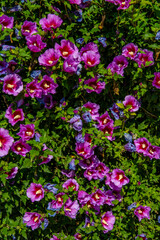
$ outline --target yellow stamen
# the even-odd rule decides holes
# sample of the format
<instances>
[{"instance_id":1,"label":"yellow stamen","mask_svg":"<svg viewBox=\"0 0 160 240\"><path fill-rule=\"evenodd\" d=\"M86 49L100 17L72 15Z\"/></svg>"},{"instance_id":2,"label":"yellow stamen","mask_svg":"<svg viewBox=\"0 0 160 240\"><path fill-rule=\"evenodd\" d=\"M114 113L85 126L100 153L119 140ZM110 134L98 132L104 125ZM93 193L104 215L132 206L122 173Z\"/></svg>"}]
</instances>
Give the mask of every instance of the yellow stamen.
<instances>
[{"instance_id":1,"label":"yellow stamen","mask_svg":"<svg viewBox=\"0 0 160 240\"><path fill-rule=\"evenodd\" d=\"M26 135L31 136L32 134L32 132L31 131L28 131L27 130Z\"/></svg>"},{"instance_id":2,"label":"yellow stamen","mask_svg":"<svg viewBox=\"0 0 160 240\"><path fill-rule=\"evenodd\" d=\"M40 189L36 191L36 195L39 194L43 193L42 192L42 190Z\"/></svg>"},{"instance_id":3,"label":"yellow stamen","mask_svg":"<svg viewBox=\"0 0 160 240\"><path fill-rule=\"evenodd\" d=\"M68 208L64 209L67 211L71 211L72 210Z\"/></svg>"},{"instance_id":4,"label":"yellow stamen","mask_svg":"<svg viewBox=\"0 0 160 240\"><path fill-rule=\"evenodd\" d=\"M37 216L35 219L34 217L34 222L37 222L38 218Z\"/></svg>"},{"instance_id":5,"label":"yellow stamen","mask_svg":"<svg viewBox=\"0 0 160 240\"><path fill-rule=\"evenodd\" d=\"M69 52L65 51L61 54L64 56L68 55L68 53Z\"/></svg>"},{"instance_id":6,"label":"yellow stamen","mask_svg":"<svg viewBox=\"0 0 160 240\"><path fill-rule=\"evenodd\" d=\"M11 89L15 86L12 84L7 84L7 88L11 88Z\"/></svg>"},{"instance_id":7,"label":"yellow stamen","mask_svg":"<svg viewBox=\"0 0 160 240\"><path fill-rule=\"evenodd\" d=\"M44 85L45 88L49 88L50 86L50 84L49 86L46 82Z\"/></svg>"},{"instance_id":8,"label":"yellow stamen","mask_svg":"<svg viewBox=\"0 0 160 240\"><path fill-rule=\"evenodd\" d=\"M92 65L92 64L89 60L88 63L87 61L88 65Z\"/></svg>"},{"instance_id":9,"label":"yellow stamen","mask_svg":"<svg viewBox=\"0 0 160 240\"><path fill-rule=\"evenodd\" d=\"M3 145L1 141L0 142L0 147L4 146Z\"/></svg>"},{"instance_id":10,"label":"yellow stamen","mask_svg":"<svg viewBox=\"0 0 160 240\"><path fill-rule=\"evenodd\" d=\"M119 180L123 179L123 175L121 173L119 176Z\"/></svg>"},{"instance_id":11,"label":"yellow stamen","mask_svg":"<svg viewBox=\"0 0 160 240\"><path fill-rule=\"evenodd\" d=\"M16 120L17 119L21 118L21 115L15 115L14 119Z\"/></svg>"}]
</instances>

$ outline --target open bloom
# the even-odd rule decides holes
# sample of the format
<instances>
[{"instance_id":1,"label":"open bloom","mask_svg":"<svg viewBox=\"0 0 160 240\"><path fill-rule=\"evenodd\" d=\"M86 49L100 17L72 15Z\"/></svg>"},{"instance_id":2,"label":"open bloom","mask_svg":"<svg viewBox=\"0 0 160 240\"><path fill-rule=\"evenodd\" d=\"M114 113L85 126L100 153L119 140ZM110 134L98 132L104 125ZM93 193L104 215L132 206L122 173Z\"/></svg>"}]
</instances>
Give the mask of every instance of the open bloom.
<instances>
[{"instance_id":1,"label":"open bloom","mask_svg":"<svg viewBox=\"0 0 160 240\"><path fill-rule=\"evenodd\" d=\"M68 200L67 198L66 204L65 202L64 209L65 215L71 218L75 219L78 211L79 211L79 205L77 200L76 200L72 202L70 198Z\"/></svg>"},{"instance_id":2,"label":"open bloom","mask_svg":"<svg viewBox=\"0 0 160 240\"><path fill-rule=\"evenodd\" d=\"M86 103L82 106L86 108L87 108L89 112L90 113L93 120L94 120L98 119L96 118L99 117L99 113L98 113L100 106L95 103L89 102Z\"/></svg>"},{"instance_id":3,"label":"open bloom","mask_svg":"<svg viewBox=\"0 0 160 240\"><path fill-rule=\"evenodd\" d=\"M85 68L90 67L94 67L94 66L99 64L100 62L100 54L97 52L91 51L87 51L83 53L82 58L82 62L83 60L85 64Z\"/></svg>"},{"instance_id":4,"label":"open bloom","mask_svg":"<svg viewBox=\"0 0 160 240\"><path fill-rule=\"evenodd\" d=\"M79 155L87 159L88 158L89 158L94 154L93 147L91 149L90 143L86 142L82 143L76 143L76 149L75 149L78 155Z\"/></svg>"},{"instance_id":5,"label":"open bloom","mask_svg":"<svg viewBox=\"0 0 160 240\"><path fill-rule=\"evenodd\" d=\"M119 10L123 10L129 8L130 4L129 4L131 0L116 0L116 1L120 6L116 9Z\"/></svg>"},{"instance_id":6,"label":"open bloom","mask_svg":"<svg viewBox=\"0 0 160 240\"><path fill-rule=\"evenodd\" d=\"M68 40L63 39L62 41L61 39L61 45L60 45L56 43L55 44L55 51L58 51L63 58L65 59L67 58L74 53L78 52L78 49L75 44L74 44Z\"/></svg>"},{"instance_id":7,"label":"open bloom","mask_svg":"<svg viewBox=\"0 0 160 240\"><path fill-rule=\"evenodd\" d=\"M43 54L39 56L38 60L40 65L51 67L55 65L56 65L57 61L58 62L60 55L61 54L57 51L56 51L52 48L48 49L43 53Z\"/></svg>"},{"instance_id":8,"label":"open bloom","mask_svg":"<svg viewBox=\"0 0 160 240\"><path fill-rule=\"evenodd\" d=\"M128 95L125 97L125 101L124 99L123 103L125 107L130 106L129 110L130 112L134 112L138 111L140 107L140 103L136 100L136 98L130 95Z\"/></svg>"},{"instance_id":9,"label":"open bloom","mask_svg":"<svg viewBox=\"0 0 160 240\"><path fill-rule=\"evenodd\" d=\"M10 105L6 111L5 117L9 120L9 122L13 127L17 122L25 120L24 119L24 114L22 109L16 109L12 114L12 109Z\"/></svg>"},{"instance_id":10,"label":"open bloom","mask_svg":"<svg viewBox=\"0 0 160 240\"><path fill-rule=\"evenodd\" d=\"M92 89L88 88L88 89L86 88L87 93L96 92L98 94L100 94L101 93L104 88L105 90L105 82L98 81L98 77L94 77L96 78L87 79L89 80L84 81L84 84L90 87L92 87Z\"/></svg>"},{"instance_id":11,"label":"open bloom","mask_svg":"<svg viewBox=\"0 0 160 240\"><path fill-rule=\"evenodd\" d=\"M113 74L116 73L122 76L123 76L124 72L124 69L128 66L128 62L126 58L122 55L118 55L120 56L116 56L110 64L108 65L107 69L111 69L111 71Z\"/></svg>"},{"instance_id":12,"label":"open bloom","mask_svg":"<svg viewBox=\"0 0 160 240\"><path fill-rule=\"evenodd\" d=\"M42 27L43 30L46 31L52 31L50 30L55 29L59 27L60 27L63 21L60 17L54 14L49 14L48 13L47 18L42 18L39 22Z\"/></svg>"},{"instance_id":13,"label":"open bloom","mask_svg":"<svg viewBox=\"0 0 160 240\"><path fill-rule=\"evenodd\" d=\"M122 55L126 57L129 57L131 59L135 59L136 56L138 51L138 46L132 43L130 43L126 45L122 48Z\"/></svg>"},{"instance_id":14,"label":"open bloom","mask_svg":"<svg viewBox=\"0 0 160 240\"><path fill-rule=\"evenodd\" d=\"M68 190L69 188L69 187L73 189L74 191L78 191L79 187L79 185L75 179L68 179L62 186L63 188Z\"/></svg>"},{"instance_id":15,"label":"open bloom","mask_svg":"<svg viewBox=\"0 0 160 240\"><path fill-rule=\"evenodd\" d=\"M98 206L103 205L105 201L105 196L104 192L102 192L99 188L97 191L91 194L91 198L90 199L91 203L95 206L97 205Z\"/></svg>"},{"instance_id":16,"label":"open bloom","mask_svg":"<svg viewBox=\"0 0 160 240\"><path fill-rule=\"evenodd\" d=\"M4 30L6 28L11 28L9 29L13 28L14 17L9 17L6 15L2 15L0 18L0 23L2 26L2 30Z\"/></svg>"},{"instance_id":17,"label":"open bloom","mask_svg":"<svg viewBox=\"0 0 160 240\"><path fill-rule=\"evenodd\" d=\"M122 188L122 186L127 184L129 183L129 179L125 176L124 171L123 171L120 169L115 169L112 171L111 178L111 182L113 182L118 188Z\"/></svg>"},{"instance_id":18,"label":"open bloom","mask_svg":"<svg viewBox=\"0 0 160 240\"><path fill-rule=\"evenodd\" d=\"M154 74L155 76L153 82L152 81L152 86L156 87L156 88L160 89L160 72L155 72Z\"/></svg>"},{"instance_id":19,"label":"open bloom","mask_svg":"<svg viewBox=\"0 0 160 240\"><path fill-rule=\"evenodd\" d=\"M9 134L9 131L3 128L0 128L0 157L2 157L8 154L9 150L12 145L14 141L13 136L12 138Z\"/></svg>"},{"instance_id":20,"label":"open bloom","mask_svg":"<svg viewBox=\"0 0 160 240\"><path fill-rule=\"evenodd\" d=\"M48 93L55 94L56 92L56 88L58 87L58 83L57 85L52 78L46 75L44 75L43 78L39 84L40 88L41 88L44 95L47 95Z\"/></svg>"},{"instance_id":21,"label":"open bloom","mask_svg":"<svg viewBox=\"0 0 160 240\"><path fill-rule=\"evenodd\" d=\"M26 143L21 139L13 143L12 147L11 148L12 151L18 155L21 155L25 157L28 152L32 149L32 147Z\"/></svg>"},{"instance_id":22,"label":"open bloom","mask_svg":"<svg viewBox=\"0 0 160 240\"><path fill-rule=\"evenodd\" d=\"M34 124L30 124L24 125L25 124L20 124L20 129L19 133L16 134L19 135L21 137L23 141L27 141L32 138L34 137L35 131L34 126L35 128Z\"/></svg>"},{"instance_id":23,"label":"open bloom","mask_svg":"<svg viewBox=\"0 0 160 240\"><path fill-rule=\"evenodd\" d=\"M63 197L64 193L60 193L56 195L55 194L56 200L51 200L53 201L48 204L48 208L46 209L54 211L56 210L60 210L60 209L63 205Z\"/></svg>"},{"instance_id":24,"label":"open bloom","mask_svg":"<svg viewBox=\"0 0 160 240\"><path fill-rule=\"evenodd\" d=\"M6 75L3 80L4 80L3 87L3 92L5 92L5 93L10 95L17 96L23 89L23 84L21 80L21 77L19 75L15 74L8 74L10 75Z\"/></svg>"},{"instance_id":25,"label":"open bloom","mask_svg":"<svg viewBox=\"0 0 160 240\"><path fill-rule=\"evenodd\" d=\"M35 52L39 52L44 48L45 48L47 44L43 42L40 35L38 33L37 35L33 35L29 36L26 37L27 43L28 48L32 51Z\"/></svg>"},{"instance_id":26,"label":"open bloom","mask_svg":"<svg viewBox=\"0 0 160 240\"><path fill-rule=\"evenodd\" d=\"M26 223L26 226L28 226L32 228L32 230L34 230L39 227L40 227L42 221L41 216L41 215L35 212L26 212L23 218L23 223Z\"/></svg>"},{"instance_id":27,"label":"open bloom","mask_svg":"<svg viewBox=\"0 0 160 240\"><path fill-rule=\"evenodd\" d=\"M102 225L106 230L103 232L106 233L109 231L112 230L115 222L115 217L112 213L111 211L108 211L104 214L103 215L101 219L101 223Z\"/></svg>"},{"instance_id":28,"label":"open bloom","mask_svg":"<svg viewBox=\"0 0 160 240\"><path fill-rule=\"evenodd\" d=\"M154 63L153 52L151 51L149 51L146 49L141 50L145 53L138 53L137 58L136 56L135 60L138 64L139 69L141 66L147 67L148 65L146 65L147 62L151 62L149 65L149 66L153 65Z\"/></svg>"},{"instance_id":29,"label":"open bloom","mask_svg":"<svg viewBox=\"0 0 160 240\"><path fill-rule=\"evenodd\" d=\"M140 205L140 206L135 209L134 214L138 217L139 221L139 222L144 218L150 219L149 213L151 209L150 207Z\"/></svg>"},{"instance_id":30,"label":"open bloom","mask_svg":"<svg viewBox=\"0 0 160 240\"><path fill-rule=\"evenodd\" d=\"M28 188L26 193L28 198L30 198L32 202L39 201L43 198L44 198L44 189L43 189L41 184L31 183L30 187Z\"/></svg>"},{"instance_id":31,"label":"open bloom","mask_svg":"<svg viewBox=\"0 0 160 240\"><path fill-rule=\"evenodd\" d=\"M134 143L136 147L136 151L140 153L142 153L146 155L147 155L148 151L148 147L149 148L151 144L150 143L147 139L143 137L144 138L139 138L135 140L134 139Z\"/></svg>"},{"instance_id":32,"label":"open bloom","mask_svg":"<svg viewBox=\"0 0 160 240\"><path fill-rule=\"evenodd\" d=\"M135 239L140 238L143 240L147 240L146 235L142 233L142 234L136 236Z\"/></svg>"},{"instance_id":33,"label":"open bloom","mask_svg":"<svg viewBox=\"0 0 160 240\"><path fill-rule=\"evenodd\" d=\"M29 95L31 98L38 97L36 98L41 98L42 96L42 90L39 86L39 84L37 80L36 79L31 82L26 84L26 88L27 94L26 93L27 98Z\"/></svg>"},{"instance_id":34,"label":"open bloom","mask_svg":"<svg viewBox=\"0 0 160 240\"><path fill-rule=\"evenodd\" d=\"M37 27L36 22L26 21L24 21L23 25L21 27L21 32L24 36L28 36L33 34L37 32Z\"/></svg>"}]
</instances>

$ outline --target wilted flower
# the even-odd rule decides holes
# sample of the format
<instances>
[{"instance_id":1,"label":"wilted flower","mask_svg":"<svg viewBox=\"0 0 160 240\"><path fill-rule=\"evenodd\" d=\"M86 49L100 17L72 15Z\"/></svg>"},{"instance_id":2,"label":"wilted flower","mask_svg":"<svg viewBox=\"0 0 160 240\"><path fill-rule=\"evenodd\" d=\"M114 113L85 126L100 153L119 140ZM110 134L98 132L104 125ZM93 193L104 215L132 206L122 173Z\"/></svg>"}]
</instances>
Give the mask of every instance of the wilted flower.
<instances>
[{"instance_id":1,"label":"wilted flower","mask_svg":"<svg viewBox=\"0 0 160 240\"><path fill-rule=\"evenodd\" d=\"M146 235L144 234L139 234L141 235L137 235L135 238L135 239L140 238L143 240L147 240Z\"/></svg>"},{"instance_id":2,"label":"wilted flower","mask_svg":"<svg viewBox=\"0 0 160 240\"><path fill-rule=\"evenodd\" d=\"M98 94L99 94L101 93L104 88L105 90L105 82L98 81L98 77L94 77L96 78L87 79L89 80L84 81L84 84L92 88L93 89L87 88L86 89L86 90L88 93L95 92Z\"/></svg>"},{"instance_id":3,"label":"wilted flower","mask_svg":"<svg viewBox=\"0 0 160 240\"><path fill-rule=\"evenodd\" d=\"M74 117L70 119L70 124L72 124L72 127L77 131L81 131L82 129L83 124L80 116L79 115L75 115Z\"/></svg>"},{"instance_id":4,"label":"wilted flower","mask_svg":"<svg viewBox=\"0 0 160 240\"><path fill-rule=\"evenodd\" d=\"M151 51L149 51L146 49L141 50L145 53L138 53L138 56L134 59L138 64L139 69L142 65L145 67L150 66L154 64L153 52ZM152 62L148 65L146 65L147 62Z\"/></svg>"},{"instance_id":5,"label":"wilted flower","mask_svg":"<svg viewBox=\"0 0 160 240\"><path fill-rule=\"evenodd\" d=\"M128 62L126 58L122 55L118 55L120 56L116 56L113 60L112 63L109 64L107 68L107 69L111 69L111 71L113 74L116 73L121 75L122 77L124 73L124 69L128 66Z\"/></svg>"},{"instance_id":6,"label":"wilted flower","mask_svg":"<svg viewBox=\"0 0 160 240\"><path fill-rule=\"evenodd\" d=\"M71 4L75 4L80 5L81 4L81 0L68 0Z\"/></svg>"}]
</instances>

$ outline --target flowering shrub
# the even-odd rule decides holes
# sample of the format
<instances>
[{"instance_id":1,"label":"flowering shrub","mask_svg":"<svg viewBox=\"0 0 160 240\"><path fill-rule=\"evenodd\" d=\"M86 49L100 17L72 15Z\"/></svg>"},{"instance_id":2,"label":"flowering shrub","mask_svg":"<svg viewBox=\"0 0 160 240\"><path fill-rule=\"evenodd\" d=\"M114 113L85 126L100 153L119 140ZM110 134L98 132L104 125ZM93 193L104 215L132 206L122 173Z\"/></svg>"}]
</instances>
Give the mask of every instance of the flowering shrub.
<instances>
[{"instance_id":1,"label":"flowering shrub","mask_svg":"<svg viewBox=\"0 0 160 240\"><path fill-rule=\"evenodd\" d=\"M136 239L160 239L159 187L160 173L159 163L160 155L159 113L160 65L159 58L160 50L159 37L160 25L159 21L160 11L160 5L159 1L133 0L40 0L5 1L1 0L0 29L1 33L0 40L0 97L1 103L0 126L0 195L1 199L0 210L0 239L43 239L57 240L74 239L91 239L95 240L108 239L118 240L123 239L131 240Z\"/></svg>"}]
</instances>

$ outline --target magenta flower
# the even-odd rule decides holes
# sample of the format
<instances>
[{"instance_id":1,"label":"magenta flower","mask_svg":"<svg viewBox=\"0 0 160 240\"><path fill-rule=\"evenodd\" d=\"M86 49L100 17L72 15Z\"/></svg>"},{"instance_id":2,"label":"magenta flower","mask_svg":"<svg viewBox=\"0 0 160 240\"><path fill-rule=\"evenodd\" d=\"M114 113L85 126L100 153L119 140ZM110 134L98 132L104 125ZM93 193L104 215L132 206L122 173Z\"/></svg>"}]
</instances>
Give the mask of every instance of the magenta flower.
<instances>
[{"instance_id":1,"label":"magenta flower","mask_svg":"<svg viewBox=\"0 0 160 240\"><path fill-rule=\"evenodd\" d=\"M151 209L150 207L144 206L144 208L141 204L139 207L135 209L134 213L138 218L139 222L144 218L150 219L149 213Z\"/></svg>"},{"instance_id":2,"label":"magenta flower","mask_svg":"<svg viewBox=\"0 0 160 240\"><path fill-rule=\"evenodd\" d=\"M50 30L55 29L59 27L60 27L63 21L60 17L54 14L49 14L48 13L47 18L42 18L39 22L39 24L43 27L41 28L45 31L52 31Z\"/></svg>"},{"instance_id":3,"label":"magenta flower","mask_svg":"<svg viewBox=\"0 0 160 240\"><path fill-rule=\"evenodd\" d=\"M11 28L9 29L13 28L14 17L9 17L6 15L2 15L0 18L0 23L2 26L2 31L6 28Z\"/></svg>"},{"instance_id":4,"label":"magenta flower","mask_svg":"<svg viewBox=\"0 0 160 240\"><path fill-rule=\"evenodd\" d=\"M111 174L111 182L115 184L118 188L123 188L121 187L129 183L129 179L125 176L124 171L123 171L120 169L114 169Z\"/></svg>"},{"instance_id":5,"label":"magenta flower","mask_svg":"<svg viewBox=\"0 0 160 240\"><path fill-rule=\"evenodd\" d=\"M36 22L26 21L24 21L23 25L21 27L21 31L22 35L27 36L29 36L37 32L37 26Z\"/></svg>"},{"instance_id":6,"label":"magenta flower","mask_svg":"<svg viewBox=\"0 0 160 240\"><path fill-rule=\"evenodd\" d=\"M61 240L59 239L58 239L54 234L50 240Z\"/></svg>"},{"instance_id":7,"label":"magenta flower","mask_svg":"<svg viewBox=\"0 0 160 240\"><path fill-rule=\"evenodd\" d=\"M12 109L10 105L6 111L5 117L9 120L9 122L13 127L17 122L25 120L24 119L24 114L22 109L16 109L12 114Z\"/></svg>"},{"instance_id":8,"label":"magenta flower","mask_svg":"<svg viewBox=\"0 0 160 240\"><path fill-rule=\"evenodd\" d=\"M132 43L130 43L126 45L122 48L122 55L126 57L128 57L133 60L133 58L134 60L136 56L138 51L138 46Z\"/></svg>"},{"instance_id":9,"label":"magenta flower","mask_svg":"<svg viewBox=\"0 0 160 240\"><path fill-rule=\"evenodd\" d=\"M28 152L32 149L32 147L26 143L21 139L17 141L13 143L13 144L11 148L12 151L18 155L20 155L24 157L25 157Z\"/></svg>"},{"instance_id":10,"label":"magenta flower","mask_svg":"<svg viewBox=\"0 0 160 240\"><path fill-rule=\"evenodd\" d=\"M154 74L155 76L153 82L152 81L152 86L156 87L156 88L160 89L160 72L155 72Z\"/></svg>"},{"instance_id":11,"label":"magenta flower","mask_svg":"<svg viewBox=\"0 0 160 240\"><path fill-rule=\"evenodd\" d=\"M104 233L108 233L107 232L112 230L115 222L115 217L112 213L112 211L108 211L104 214L103 215L101 219L101 223L102 225L106 230L105 229Z\"/></svg>"},{"instance_id":12,"label":"magenta flower","mask_svg":"<svg viewBox=\"0 0 160 240\"><path fill-rule=\"evenodd\" d=\"M94 42L89 42L89 43L85 45L85 46L81 48L80 53L82 57L84 53L88 51L92 51L96 53L99 53L97 44L93 43Z\"/></svg>"},{"instance_id":13,"label":"magenta flower","mask_svg":"<svg viewBox=\"0 0 160 240\"><path fill-rule=\"evenodd\" d=\"M35 131L34 126L35 128L34 124L30 124L24 125L25 124L20 124L20 129L19 133L16 134L19 135L21 137L23 141L27 141L32 138L34 137Z\"/></svg>"},{"instance_id":14,"label":"magenta flower","mask_svg":"<svg viewBox=\"0 0 160 240\"><path fill-rule=\"evenodd\" d=\"M82 58L82 62L83 60L85 64L85 68L89 67L93 67L99 64L100 62L100 54L97 52L91 51L87 51L83 53Z\"/></svg>"},{"instance_id":15,"label":"magenta flower","mask_svg":"<svg viewBox=\"0 0 160 240\"><path fill-rule=\"evenodd\" d=\"M8 172L4 173L8 175L6 178L7 179L11 179L15 178L15 177L18 172L18 167L15 167L11 169L10 172Z\"/></svg>"},{"instance_id":16,"label":"magenta flower","mask_svg":"<svg viewBox=\"0 0 160 240\"><path fill-rule=\"evenodd\" d=\"M90 158L81 160L79 162L79 166L80 164L81 168L85 169L89 169L93 168L94 170L95 165L96 167L99 162L99 160L96 155L92 155Z\"/></svg>"},{"instance_id":17,"label":"magenta flower","mask_svg":"<svg viewBox=\"0 0 160 240\"><path fill-rule=\"evenodd\" d=\"M80 233L76 233L74 236L75 240L82 240L82 235Z\"/></svg>"},{"instance_id":18,"label":"magenta flower","mask_svg":"<svg viewBox=\"0 0 160 240\"><path fill-rule=\"evenodd\" d=\"M104 204L106 204L110 206L114 206L115 205L111 202L114 201L116 198L112 191L110 190L109 190L104 193L105 195L105 200Z\"/></svg>"},{"instance_id":19,"label":"magenta flower","mask_svg":"<svg viewBox=\"0 0 160 240\"><path fill-rule=\"evenodd\" d=\"M97 163L97 164L94 168L94 169L96 172L93 178L96 179L102 179L105 175L106 177L106 175L109 171L109 169L104 163L101 162Z\"/></svg>"},{"instance_id":20,"label":"magenta flower","mask_svg":"<svg viewBox=\"0 0 160 240\"><path fill-rule=\"evenodd\" d=\"M39 56L38 60L40 65L51 67L55 65L56 65L57 61L58 62L60 55L59 51L57 51L52 48L48 49L43 53L43 54Z\"/></svg>"},{"instance_id":21,"label":"magenta flower","mask_svg":"<svg viewBox=\"0 0 160 240\"><path fill-rule=\"evenodd\" d=\"M42 41L41 37L38 33L37 35L29 36L26 37L27 43L28 48L32 51L35 52L39 52L44 48L48 45L47 44L43 42Z\"/></svg>"},{"instance_id":22,"label":"magenta flower","mask_svg":"<svg viewBox=\"0 0 160 240\"><path fill-rule=\"evenodd\" d=\"M78 197L79 203L80 203L82 207L86 204L87 204L88 200L89 201L91 197L89 194L84 191L78 191Z\"/></svg>"},{"instance_id":23,"label":"magenta flower","mask_svg":"<svg viewBox=\"0 0 160 240\"><path fill-rule=\"evenodd\" d=\"M43 198L44 198L44 189L43 189L41 184L31 183L30 187L28 188L26 193L28 198L30 198L32 202L39 201Z\"/></svg>"},{"instance_id":24,"label":"magenta flower","mask_svg":"<svg viewBox=\"0 0 160 240\"><path fill-rule=\"evenodd\" d=\"M90 113L93 120L95 120L99 117L99 113L98 113L100 106L95 103L89 102L88 102L82 106L86 108L87 108L89 112Z\"/></svg>"},{"instance_id":25,"label":"magenta flower","mask_svg":"<svg viewBox=\"0 0 160 240\"><path fill-rule=\"evenodd\" d=\"M113 60L112 63L109 64L107 68L107 69L111 69L111 71L113 74L116 73L122 76L123 76L124 72L124 69L128 66L128 62L126 58L122 55L118 55L120 56L116 56Z\"/></svg>"},{"instance_id":26,"label":"magenta flower","mask_svg":"<svg viewBox=\"0 0 160 240\"><path fill-rule=\"evenodd\" d=\"M14 141L14 138L9 135L9 131L3 128L0 128L0 157L2 157L8 154L9 150L12 145Z\"/></svg>"},{"instance_id":27,"label":"magenta flower","mask_svg":"<svg viewBox=\"0 0 160 240\"><path fill-rule=\"evenodd\" d=\"M99 117L96 118L96 120L97 120L99 124L98 127L102 127L110 123L111 124L115 123L114 122L110 117L107 111L105 113Z\"/></svg>"},{"instance_id":28,"label":"magenta flower","mask_svg":"<svg viewBox=\"0 0 160 240\"><path fill-rule=\"evenodd\" d=\"M72 202L70 198L68 200L67 198L66 204L65 202L64 209L65 215L71 218L75 219L78 211L79 211L79 205L77 200L76 200Z\"/></svg>"},{"instance_id":29,"label":"magenta flower","mask_svg":"<svg viewBox=\"0 0 160 240\"><path fill-rule=\"evenodd\" d=\"M81 4L81 0L68 0L71 4L75 4L80 5Z\"/></svg>"},{"instance_id":30,"label":"magenta flower","mask_svg":"<svg viewBox=\"0 0 160 240\"><path fill-rule=\"evenodd\" d=\"M117 3L121 5L117 8L117 10L121 10L128 9L130 5L131 4L129 4L131 0L116 0Z\"/></svg>"},{"instance_id":31,"label":"magenta flower","mask_svg":"<svg viewBox=\"0 0 160 240\"><path fill-rule=\"evenodd\" d=\"M23 89L23 84L21 80L21 77L19 75L15 74L8 74L10 75L6 75L3 80L4 80L3 87L3 92L5 92L5 93L10 95L17 96Z\"/></svg>"},{"instance_id":32,"label":"magenta flower","mask_svg":"<svg viewBox=\"0 0 160 240\"><path fill-rule=\"evenodd\" d=\"M58 83L57 85L52 78L46 75L44 75L43 78L39 84L39 86L42 90L43 94L46 95L49 93L54 94L56 93L56 88L58 87Z\"/></svg>"},{"instance_id":33,"label":"magenta flower","mask_svg":"<svg viewBox=\"0 0 160 240\"><path fill-rule=\"evenodd\" d=\"M86 88L87 93L96 92L98 94L100 94L101 93L104 88L105 90L105 82L98 81L98 77L94 77L96 78L87 79L89 80L84 81L84 84L88 86L94 88L92 89L89 88L89 89Z\"/></svg>"},{"instance_id":34,"label":"magenta flower","mask_svg":"<svg viewBox=\"0 0 160 240\"><path fill-rule=\"evenodd\" d=\"M34 80L31 82L26 84L26 88L27 94L26 93L27 98L29 95L31 98L38 97L36 98L41 98L42 96L42 90L39 85L38 80Z\"/></svg>"},{"instance_id":35,"label":"magenta flower","mask_svg":"<svg viewBox=\"0 0 160 240\"><path fill-rule=\"evenodd\" d=\"M147 155L148 151L149 148L151 144L150 143L147 139L143 137L144 138L141 138L134 140L134 143L136 147L136 151L140 153L142 153L146 155Z\"/></svg>"},{"instance_id":36,"label":"magenta flower","mask_svg":"<svg viewBox=\"0 0 160 240\"><path fill-rule=\"evenodd\" d=\"M23 223L26 223L26 226L28 226L32 228L32 230L34 230L39 227L40 227L42 221L41 216L41 215L35 212L26 212L23 218Z\"/></svg>"},{"instance_id":37,"label":"magenta flower","mask_svg":"<svg viewBox=\"0 0 160 240\"><path fill-rule=\"evenodd\" d=\"M112 137L114 128L113 122L110 122L104 125L101 125L98 129L104 133L106 138L111 141L115 140L115 137Z\"/></svg>"},{"instance_id":38,"label":"magenta flower","mask_svg":"<svg viewBox=\"0 0 160 240\"><path fill-rule=\"evenodd\" d=\"M56 200L51 200L53 201L48 204L48 208L46 209L54 211L56 210L60 210L60 209L63 205L63 197L64 193L60 193L56 195L55 194Z\"/></svg>"},{"instance_id":39,"label":"magenta flower","mask_svg":"<svg viewBox=\"0 0 160 240\"><path fill-rule=\"evenodd\" d=\"M78 66L81 60L80 54L77 52L76 52L72 54L64 61L63 68L64 71L70 73L76 73L76 72L78 68Z\"/></svg>"},{"instance_id":40,"label":"magenta flower","mask_svg":"<svg viewBox=\"0 0 160 240\"><path fill-rule=\"evenodd\" d=\"M62 186L63 188L68 190L70 186L70 189L71 187L73 191L78 191L79 187L79 185L75 179L68 179Z\"/></svg>"},{"instance_id":41,"label":"magenta flower","mask_svg":"<svg viewBox=\"0 0 160 240\"><path fill-rule=\"evenodd\" d=\"M85 170L87 171L84 172L84 177L88 179L90 181L93 179L96 173L96 172L93 168L89 168Z\"/></svg>"},{"instance_id":42,"label":"magenta flower","mask_svg":"<svg viewBox=\"0 0 160 240\"><path fill-rule=\"evenodd\" d=\"M145 154L144 152L144 156L147 156L151 159L155 158L156 159L160 159L160 147L151 145L148 147L148 150Z\"/></svg>"},{"instance_id":43,"label":"magenta flower","mask_svg":"<svg viewBox=\"0 0 160 240\"><path fill-rule=\"evenodd\" d=\"M92 203L95 207L97 205L98 206L103 205L105 201L105 195L103 191L102 193L102 191L98 189L97 191L91 194L91 200L90 198L91 205Z\"/></svg>"},{"instance_id":44,"label":"magenta flower","mask_svg":"<svg viewBox=\"0 0 160 240\"><path fill-rule=\"evenodd\" d=\"M68 40L63 39L62 41L61 39L61 45L60 45L56 43L55 44L55 51L58 51L63 58L65 59L74 53L78 52L78 49L75 44L74 44Z\"/></svg>"},{"instance_id":45,"label":"magenta flower","mask_svg":"<svg viewBox=\"0 0 160 240\"><path fill-rule=\"evenodd\" d=\"M82 143L76 143L76 149L75 149L78 155L79 155L87 159L88 158L89 158L94 154L93 147L91 149L90 143L86 142Z\"/></svg>"},{"instance_id":46,"label":"magenta flower","mask_svg":"<svg viewBox=\"0 0 160 240\"><path fill-rule=\"evenodd\" d=\"M134 112L138 111L140 107L140 103L136 100L136 98L130 95L128 95L125 97L125 101L124 99L123 103L125 107L130 106L129 110L130 112Z\"/></svg>"},{"instance_id":47,"label":"magenta flower","mask_svg":"<svg viewBox=\"0 0 160 240\"><path fill-rule=\"evenodd\" d=\"M138 66L140 69L142 65L145 67L149 66L145 64L148 62L152 62L148 65L150 66L154 64L153 52L151 51L149 51L146 49L141 50L145 53L138 53L138 56L134 59L138 64Z\"/></svg>"}]
</instances>

